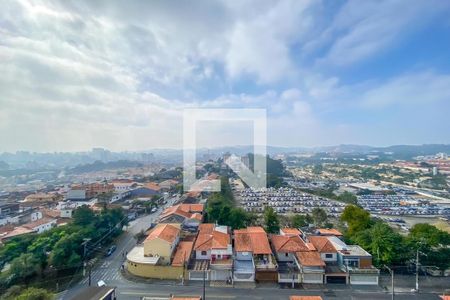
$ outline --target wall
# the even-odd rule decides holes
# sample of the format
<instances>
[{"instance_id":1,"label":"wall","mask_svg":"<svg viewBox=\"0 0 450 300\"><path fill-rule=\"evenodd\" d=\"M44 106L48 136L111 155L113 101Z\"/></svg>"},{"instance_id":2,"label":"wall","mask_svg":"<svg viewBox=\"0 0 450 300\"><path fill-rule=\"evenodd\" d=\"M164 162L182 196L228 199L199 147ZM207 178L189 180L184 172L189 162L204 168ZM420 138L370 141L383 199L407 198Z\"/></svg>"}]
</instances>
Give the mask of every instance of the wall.
<instances>
[{"instance_id":1,"label":"wall","mask_svg":"<svg viewBox=\"0 0 450 300\"><path fill-rule=\"evenodd\" d=\"M183 267L174 267L170 265L166 266L145 264L141 264L132 262L127 262L127 270L133 275L147 278L160 279L164 279L179 280L183 275ZM188 278L188 273L189 272L185 271L185 278Z\"/></svg>"},{"instance_id":2,"label":"wall","mask_svg":"<svg viewBox=\"0 0 450 300\"><path fill-rule=\"evenodd\" d=\"M202 251L198 250L196 250L196 259L208 259L208 261L211 257L211 252L210 250L206 251L206 255L201 255Z\"/></svg>"},{"instance_id":3,"label":"wall","mask_svg":"<svg viewBox=\"0 0 450 300\"><path fill-rule=\"evenodd\" d=\"M144 255L147 256L153 255L154 256L159 255L163 261L161 262L166 263L170 262L171 252L171 245L166 241L165 241L158 238L152 240L146 241L144 241Z\"/></svg>"},{"instance_id":4,"label":"wall","mask_svg":"<svg viewBox=\"0 0 450 300\"><path fill-rule=\"evenodd\" d=\"M290 253L288 253L287 257L285 252L276 252L275 254L278 261L285 262L293 262L294 260L294 256Z\"/></svg>"},{"instance_id":5,"label":"wall","mask_svg":"<svg viewBox=\"0 0 450 300\"><path fill-rule=\"evenodd\" d=\"M361 257L360 260L360 268L370 268L372 265L372 258L370 257Z\"/></svg>"},{"instance_id":6,"label":"wall","mask_svg":"<svg viewBox=\"0 0 450 300\"><path fill-rule=\"evenodd\" d=\"M239 260L251 260L252 258L252 253L250 252L236 252L236 259Z\"/></svg>"},{"instance_id":7,"label":"wall","mask_svg":"<svg viewBox=\"0 0 450 300\"><path fill-rule=\"evenodd\" d=\"M320 255L323 261L328 262L332 262L337 261L337 253L321 253ZM326 254L331 254L332 256L332 258L326 258Z\"/></svg>"}]
</instances>

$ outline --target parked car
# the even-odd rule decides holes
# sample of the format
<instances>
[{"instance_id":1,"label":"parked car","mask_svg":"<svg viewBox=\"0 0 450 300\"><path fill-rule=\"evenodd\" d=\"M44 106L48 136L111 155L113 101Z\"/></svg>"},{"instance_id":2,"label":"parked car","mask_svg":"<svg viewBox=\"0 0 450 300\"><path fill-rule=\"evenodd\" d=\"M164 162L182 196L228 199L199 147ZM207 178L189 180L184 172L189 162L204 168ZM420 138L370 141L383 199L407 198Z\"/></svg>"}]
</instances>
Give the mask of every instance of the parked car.
<instances>
[{"instance_id":1,"label":"parked car","mask_svg":"<svg viewBox=\"0 0 450 300\"><path fill-rule=\"evenodd\" d=\"M116 249L117 248L116 245L112 245L107 251L105 255L107 257L111 255Z\"/></svg>"},{"instance_id":2,"label":"parked car","mask_svg":"<svg viewBox=\"0 0 450 300\"><path fill-rule=\"evenodd\" d=\"M157 208L155 207L153 207L150 212L153 213L157 211Z\"/></svg>"}]
</instances>

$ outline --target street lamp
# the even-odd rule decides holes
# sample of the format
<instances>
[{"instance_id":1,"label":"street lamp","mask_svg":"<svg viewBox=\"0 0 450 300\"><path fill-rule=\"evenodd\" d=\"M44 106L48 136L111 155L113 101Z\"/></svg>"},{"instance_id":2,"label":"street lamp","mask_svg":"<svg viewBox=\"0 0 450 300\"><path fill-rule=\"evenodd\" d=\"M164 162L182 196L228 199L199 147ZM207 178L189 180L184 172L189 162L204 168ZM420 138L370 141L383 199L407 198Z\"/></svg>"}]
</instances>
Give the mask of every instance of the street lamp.
<instances>
[{"instance_id":1,"label":"street lamp","mask_svg":"<svg viewBox=\"0 0 450 300\"><path fill-rule=\"evenodd\" d=\"M393 268L388 267L387 265L383 265L389 272L391 276L391 280L392 300L394 300L395 295L394 288L394 272Z\"/></svg>"}]
</instances>

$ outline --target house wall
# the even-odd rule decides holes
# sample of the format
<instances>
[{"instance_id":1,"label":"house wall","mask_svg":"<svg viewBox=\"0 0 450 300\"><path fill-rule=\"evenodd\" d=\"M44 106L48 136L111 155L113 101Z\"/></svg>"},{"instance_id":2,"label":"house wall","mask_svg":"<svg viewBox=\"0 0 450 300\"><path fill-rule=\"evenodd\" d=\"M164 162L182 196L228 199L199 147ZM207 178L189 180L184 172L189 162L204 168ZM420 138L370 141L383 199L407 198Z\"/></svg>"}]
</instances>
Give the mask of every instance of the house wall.
<instances>
[{"instance_id":1,"label":"house wall","mask_svg":"<svg viewBox=\"0 0 450 300\"><path fill-rule=\"evenodd\" d=\"M211 252L210 250L206 251L206 254L204 255L202 255L202 251L198 250L196 250L196 259L208 259L208 261L211 257Z\"/></svg>"},{"instance_id":2,"label":"house wall","mask_svg":"<svg viewBox=\"0 0 450 300\"><path fill-rule=\"evenodd\" d=\"M294 255L291 253L280 252L276 252L275 254L278 261L285 262L293 262L294 260ZM287 257L286 255L287 253Z\"/></svg>"},{"instance_id":3,"label":"house wall","mask_svg":"<svg viewBox=\"0 0 450 300\"><path fill-rule=\"evenodd\" d=\"M321 259L325 262L336 262L337 260L337 253L320 253ZM333 256L330 258L326 258L327 254Z\"/></svg>"},{"instance_id":4,"label":"house wall","mask_svg":"<svg viewBox=\"0 0 450 300\"><path fill-rule=\"evenodd\" d=\"M236 260L252 260L253 255L252 254L251 252L236 252Z\"/></svg>"},{"instance_id":5,"label":"house wall","mask_svg":"<svg viewBox=\"0 0 450 300\"><path fill-rule=\"evenodd\" d=\"M170 265L164 266L159 265L141 264L127 261L127 270L133 275L147 278L160 279L166 279L179 280L183 275L183 267L175 267ZM187 272L185 272L185 278L188 278Z\"/></svg>"},{"instance_id":6,"label":"house wall","mask_svg":"<svg viewBox=\"0 0 450 300\"><path fill-rule=\"evenodd\" d=\"M46 231L49 230L55 226L56 226L56 221L54 221L44 224L38 226L33 229L38 233L41 233Z\"/></svg>"},{"instance_id":7,"label":"house wall","mask_svg":"<svg viewBox=\"0 0 450 300\"><path fill-rule=\"evenodd\" d=\"M372 258L370 257L361 257L360 260L360 268L370 268L372 265Z\"/></svg>"},{"instance_id":8,"label":"house wall","mask_svg":"<svg viewBox=\"0 0 450 300\"><path fill-rule=\"evenodd\" d=\"M372 274L369 275L365 274L353 274L351 275L350 276L350 284L355 285L378 285L378 275Z\"/></svg>"},{"instance_id":9,"label":"house wall","mask_svg":"<svg viewBox=\"0 0 450 300\"><path fill-rule=\"evenodd\" d=\"M144 255L147 256L156 256L156 255L160 256L163 263L169 263L172 252L172 245L166 241L158 238L152 240L144 241Z\"/></svg>"}]
</instances>

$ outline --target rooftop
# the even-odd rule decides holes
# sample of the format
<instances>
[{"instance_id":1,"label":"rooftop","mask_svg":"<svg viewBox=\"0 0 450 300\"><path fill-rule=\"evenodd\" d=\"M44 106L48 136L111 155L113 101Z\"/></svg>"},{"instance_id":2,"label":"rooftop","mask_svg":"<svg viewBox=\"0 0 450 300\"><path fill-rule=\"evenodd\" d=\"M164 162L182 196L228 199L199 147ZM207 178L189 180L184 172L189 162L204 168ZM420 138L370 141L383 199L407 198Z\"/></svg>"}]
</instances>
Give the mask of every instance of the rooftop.
<instances>
[{"instance_id":1,"label":"rooftop","mask_svg":"<svg viewBox=\"0 0 450 300\"><path fill-rule=\"evenodd\" d=\"M193 242L191 241L181 241L178 245L174 255L174 257L172 261L172 266L182 266L189 261L193 247Z\"/></svg>"},{"instance_id":2,"label":"rooftop","mask_svg":"<svg viewBox=\"0 0 450 300\"><path fill-rule=\"evenodd\" d=\"M309 236L308 238L309 240L320 253L336 253L337 251L335 247L334 247L332 243L327 236Z\"/></svg>"},{"instance_id":3,"label":"rooftop","mask_svg":"<svg viewBox=\"0 0 450 300\"><path fill-rule=\"evenodd\" d=\"M227 249L231 242L231 238L229 234L220 231L216 229L210 230L210 226L201 228L194 246L194 250L206 251L214 249Z\"/></svg>"},{"instance_id":4,"label":"rooftop","mask_svg":"<svg viewBox=\"0 0 450 300\"><path fill-rule=\"evenodd\" d=\"M274 248L274 250L278 252L291 253L301 251L309 251L309 249L305 243L299 236L295 235L291 236L279 235L273 235L271 238L272 244Z\"/></svg>"},{"instance_id":5,"label":"rooftop","mask_svg":"<svg viewBox=\"0 0 450 300\"><path fill-rule=\"evenodd\" d=\"M156 265L158 262L160 257L159 256L155 256L149 257L144 256L144 247L141 245L137 246L135 246L127 255L127 260L131 262L145 264Z\"/></svg>"},{"instance_id":6,"label":"rooftop","mask_svg":"<svg viewBox=\"0 0 450 300\"><path fill-rule=\"evenodd\" d=\"M296 256L299 261L301 265L306 266L312 266L310 267L316 266L321 267L325 267L325 263L321 258L320 254L318 252L314 251L308 251L306 252L298 252L297 251Z\"/></svg>"},{"instance_id":7,"label":"rooftop","mask_svg":"<svg viewBox=\"0 0 450 300\"><path fill-rule=\"evenodd\" d=\"M146 239L146 241L151 240L158 238L166 241L170 243L173 243L179 234L180 233L180 229L172 225L168 224L158 224L150 233Z\"/></svg>"},{"instance_id":8,"label":"rooftop","mask_svg":"<svg viewBox=\"0 0 450 300\"><path fill-rule=\"evenodd\" d=\"M280 229L280 234L285 235L301 235L302 233L299 229L295 228L284 228Z\"/></svg>"},{"instance_id":9,"label":"rooftop","mask_svg":"<svg viewBox=\"0 0 450 300\"><path fill-rule=\"evenodd\" d=\"M235 250L239 252L253 252L253 254L272 254L272 253L266 233L262 227L249 227L245 229L234 230L235 238Z\"/></svg>"},{"instance_id":10,"label":"rooftop","mask_svg":"<svg viewBox=\"0 0 450 300\"><path fill-rule=\"evenodd\" d=\"M321 229L317 229L317 233L321 235L332 236L342 236L342 234L341 232L337 230L332 228L333 229L329 229L319 228Z\"/></svg>"}]
</instances>

